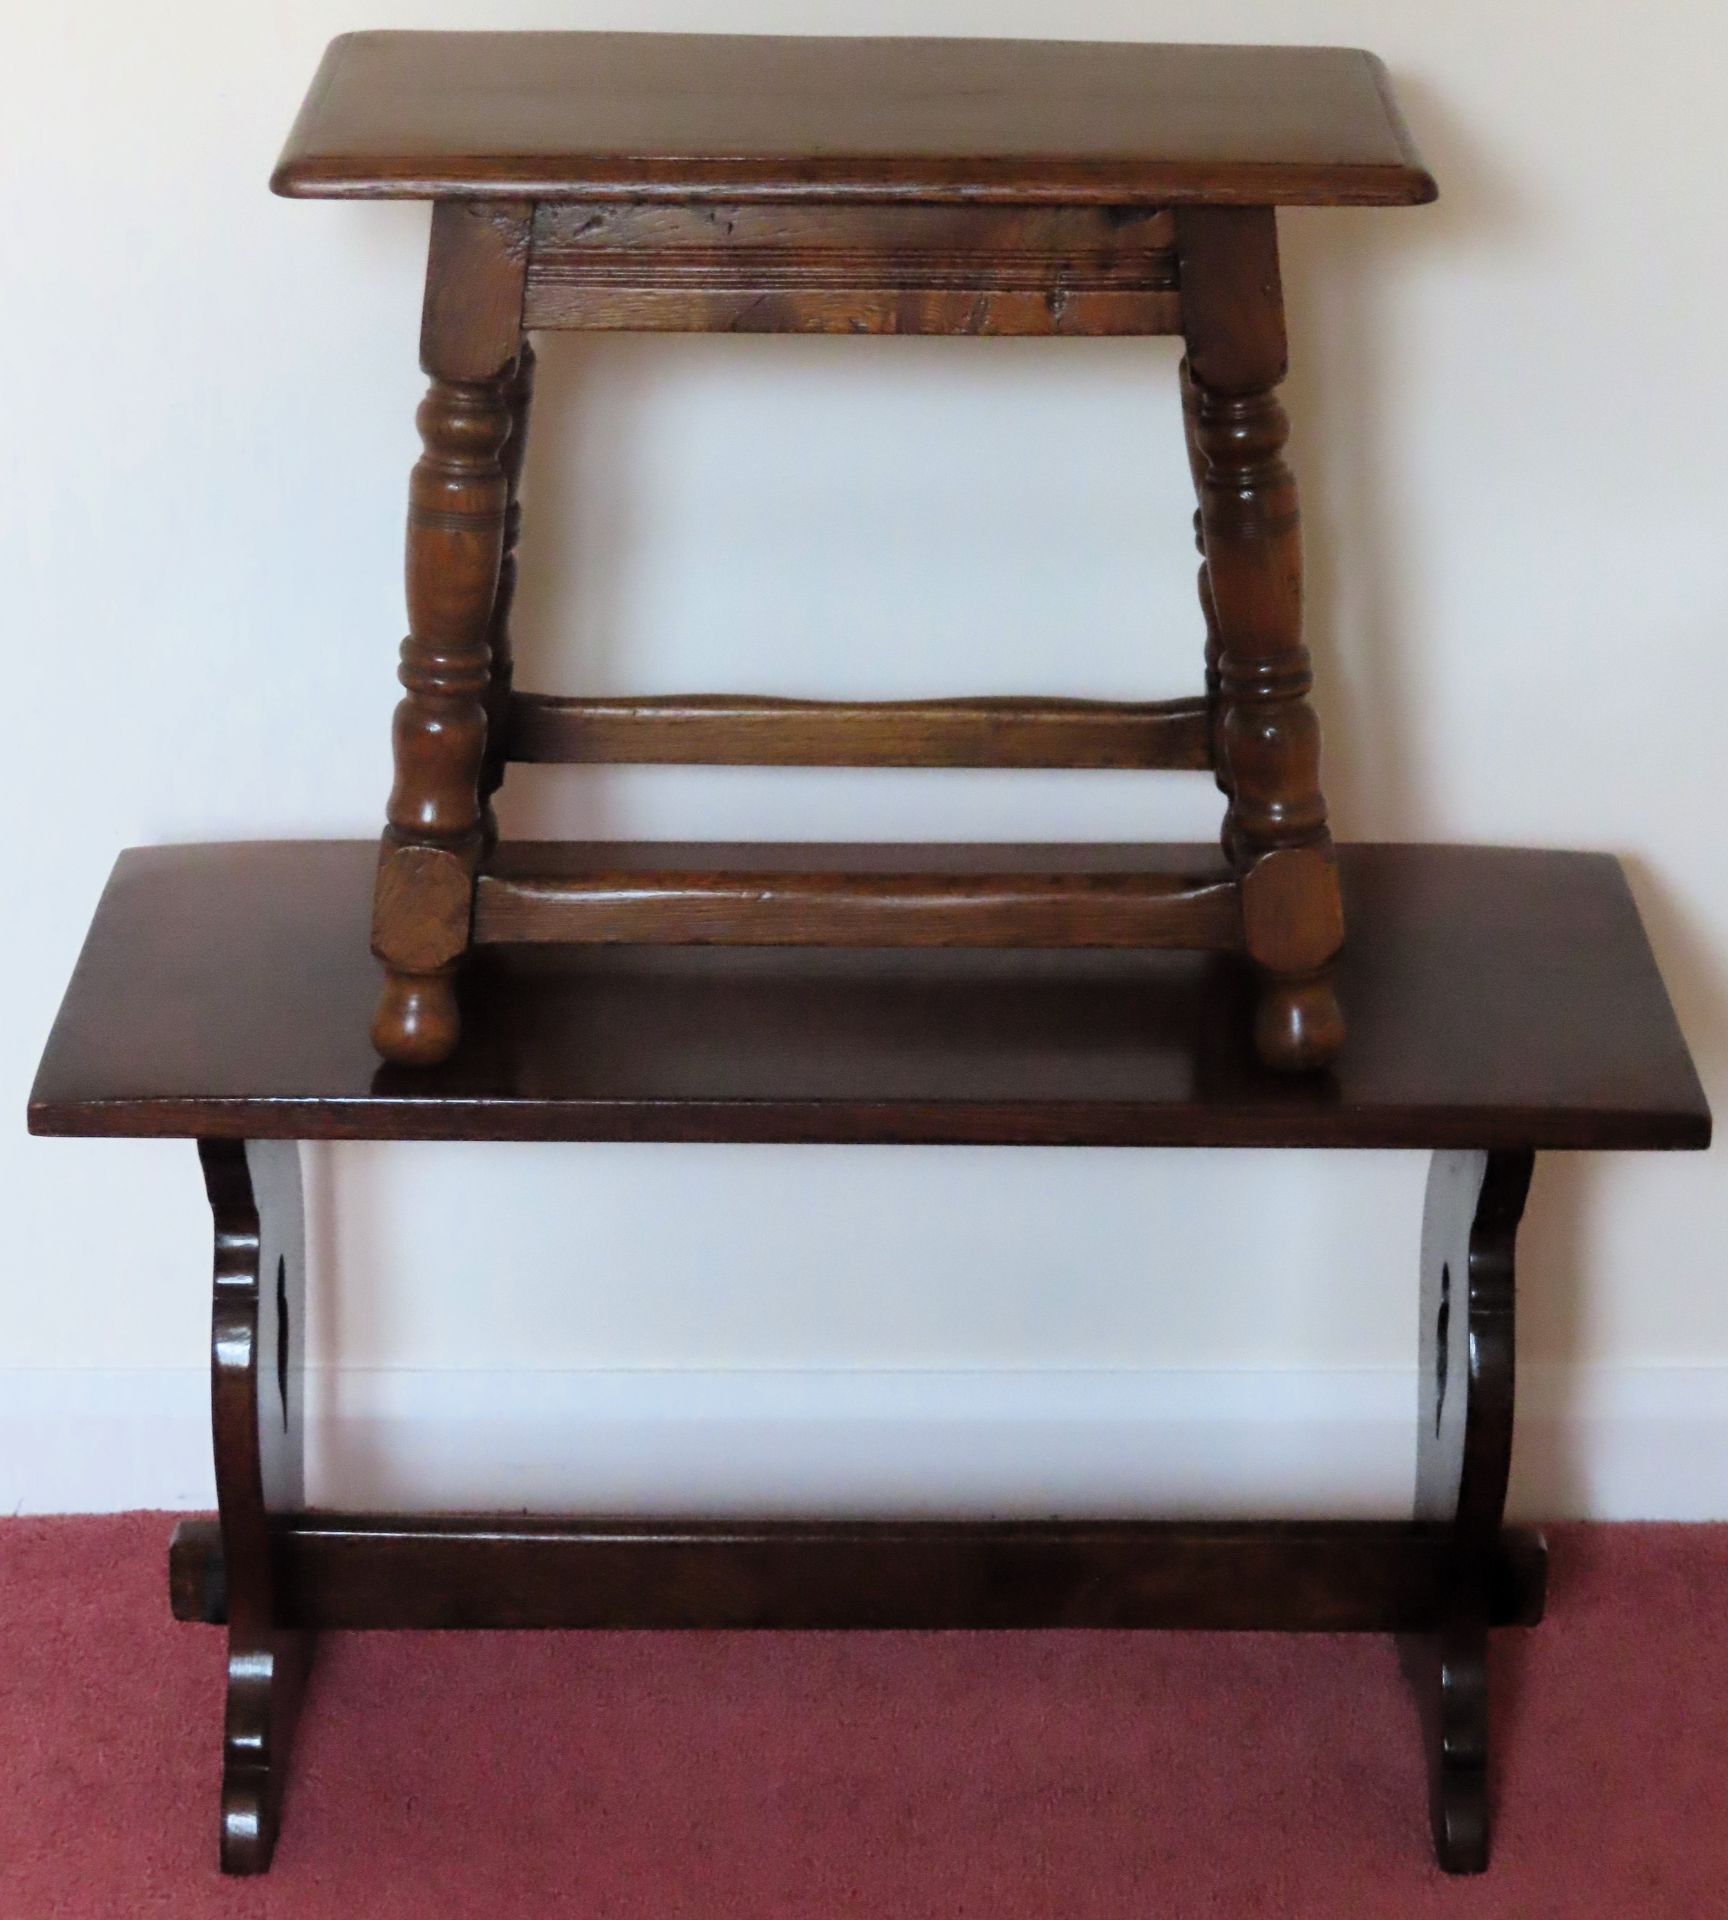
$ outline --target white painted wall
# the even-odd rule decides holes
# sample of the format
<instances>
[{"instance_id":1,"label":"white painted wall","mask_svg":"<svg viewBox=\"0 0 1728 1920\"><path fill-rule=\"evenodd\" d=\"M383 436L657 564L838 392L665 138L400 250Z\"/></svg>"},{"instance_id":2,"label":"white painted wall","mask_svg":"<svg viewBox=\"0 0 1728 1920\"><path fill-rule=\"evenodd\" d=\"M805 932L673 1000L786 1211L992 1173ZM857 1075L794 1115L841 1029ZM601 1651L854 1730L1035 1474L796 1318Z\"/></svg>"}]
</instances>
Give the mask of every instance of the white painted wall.
<instances>
[{"instance_id":1,"label":"white painted wall","mask_svg":"<svg viewBox=\"0 0 1728 1920\"><path fill-rule=\"evenodd\" d=\"M1432 210L1286 216L1297 436L1333 809L1342 834L1604 847L1624 854L1707 1083L1728 1092L1728 865L1718 836L1728 670L1728 357L1719 152L1728 15L1681 0L1373 5L1364 0L962 0L620 4L169 0L70 0L8 21L2 126L7 457L0 465L13 795L0 1025L0 1504L49 1507L208 1500L202 1431L208 1228L188 1146L25 1140L21 1108L38 1051L112 855L129 842L374 831L385 785L425 210L276 202L264 181L325 38L351 26L594 26L1355 42L1386 55L1444 197ZM611 1147L320 1149L309 1156L317 1206L318 1479L332 1497L667 1504L984 1509L1395 1509L1409 1472L1419 1162L1413 1157ZM519 625L525 679L555 688L756 687L825 695L1021 688L1120 694L1190 689L1198 663L1184 475L1166 344L556 339L544 356ZM1728 1196L1720 1156L1553 1160L1538 1173L1523 1261L1528 1404L1519 1499L1539 1512L1728 1514ZM1101 837L1209 829L1205 783L1105 775L518 771L505 810L517 831L844 837Z\"/></svg>"}]
</instances>

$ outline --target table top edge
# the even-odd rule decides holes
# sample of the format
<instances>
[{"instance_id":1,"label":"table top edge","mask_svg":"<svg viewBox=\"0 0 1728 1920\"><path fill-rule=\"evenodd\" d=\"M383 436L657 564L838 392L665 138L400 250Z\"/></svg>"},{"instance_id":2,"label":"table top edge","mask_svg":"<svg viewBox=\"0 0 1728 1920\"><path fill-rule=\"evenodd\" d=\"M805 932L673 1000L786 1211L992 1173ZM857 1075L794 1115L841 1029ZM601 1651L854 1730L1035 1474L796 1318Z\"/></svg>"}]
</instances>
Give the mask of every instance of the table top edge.
<instances>
[{"instance_id":1,"label":"table top edge","mask_svg":"<svg viewBox=\"0 0 1728 1920\"><path fill-rule=\"evenodd\" d=\"M693 1099L517 1100L402 1095L336 1104L316 1096L286 1096L268 1103L255 1098L131 1097L82 1101L30 1100L27 1132L42 1139L286 1139L315 1142L669 1144L1034 1146L1212 1150L1649 1152L1706 1151L1712 1144L1713 1118L1705 1105L1659 1113L1548 1112L1528 1120L1512 1109L1492 1117L1433 1109L1380 1117L1365 1126L1346 1116L1293 1129L1278 1110L1236 1113L1229 1128L1162 1123L1162 1110L1056 1101L1040 1107L1037 1125L1006 1127L996 1109L984 1103L877 1101L892 1117L879 1122L856 1104L818 1100Z\"/></svg>"}]
</instances>

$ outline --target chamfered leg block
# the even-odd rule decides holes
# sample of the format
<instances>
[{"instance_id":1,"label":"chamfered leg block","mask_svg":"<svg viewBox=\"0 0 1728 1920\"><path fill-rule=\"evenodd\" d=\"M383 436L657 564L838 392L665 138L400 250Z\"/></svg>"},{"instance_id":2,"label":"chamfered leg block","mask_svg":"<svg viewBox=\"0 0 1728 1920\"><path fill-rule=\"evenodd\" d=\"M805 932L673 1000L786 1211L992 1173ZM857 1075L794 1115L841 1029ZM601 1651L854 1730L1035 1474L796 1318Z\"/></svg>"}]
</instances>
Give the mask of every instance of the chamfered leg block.
<instances>
[{"instance_id":1,"label":"chamfered leg block","mask_svg":"<svg viewBox=\"0 0 1728 1920\"><path fill-rule=\"evenodd\" d=\"M454 1050L460 1031L455 974L470 944L474 879L484 843L481 787L494 686L491 649L512 490L505 458L521 349L521 307L527 255L528 210L525 204L441 201L434 208L421 348L430 384L417 416L424 450L411 475L406 568L409 623L399 673L404 691L393 726L395 774L378 868L372 945L387 974L372 1026L373 1042L386 1061L433 1065Z\"/></svg>"},{"instance_id":2,"label":"chamfered leg block","mask_svg":"<svg viewBox=\"0 0 1728 1920\"><path fill-rule=\"evenodd\" d=\"M1313 673L1303 640L1300 526L1295 480L1284 457L1289 424L1276 392L1288 364L1273 209L1196 207L1178 212L1190 431L1199 481L1206 582L1218 637L1219 756L1230 791L1229 849L1241 881L1244 943L1261 976L1254 1037L1262 1058L1273 1067L1297 1070L1325 1066L1341 1046L1345 1030L1332 976L1344 929L1334 856L1319 779L1320 734L1309 696Z\"/></svg>"}]
</instances>

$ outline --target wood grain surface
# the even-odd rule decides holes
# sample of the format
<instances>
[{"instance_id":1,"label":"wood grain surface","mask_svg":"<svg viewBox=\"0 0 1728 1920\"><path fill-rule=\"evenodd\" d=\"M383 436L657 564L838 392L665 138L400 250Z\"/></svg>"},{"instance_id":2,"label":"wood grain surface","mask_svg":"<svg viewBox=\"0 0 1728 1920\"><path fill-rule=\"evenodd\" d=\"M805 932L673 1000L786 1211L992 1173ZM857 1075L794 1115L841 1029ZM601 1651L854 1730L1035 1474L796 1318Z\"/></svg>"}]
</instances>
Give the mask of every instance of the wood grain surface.
<instances>
[{"instance_id":1,"label":"wood grain surface","mask_svg":"<svg viewBox=\"0 0 1728 1920\"><path fill-rule=\"evenodd\" d=\"M1398 205L1432 200L1436 190L1403 125L1383 65L1368 52L1339 48L599 33L357 32L333 41L319 68L271 182L278 193L311 197L820 200L851 199L1036 203Z\"/></svg>"},{"instance_id":2,"label":"wood grain surface","mask_svg":"<svg viewBox=\"0 0 1728 1920\"><path fill-rule=\"evenodd\" d=\"M1258 1064L1247 1028L1254 984L1238 957L1187 952L484 948L465 985L465 1037L450 1061L427 1070L381 1067L365 1033L378 975L365 944L375 852L365 843L285 843L149 848L123 855L104 895L40 1067L29 1116L37 1133L326 1138L603 1138L1375 1147L1698 1148L1709 1141L1709 1112L1620 867L1608 855L1424 846L1343 847L1339 866L1353 934L1337 973L1352 1040L1331 1071L1295 1080ZM607 848L609 861L689 862L690 847ZM1144 856L1151 869L1191 870L1207 851L1180 847ZM973 853L1023 865L1027 847ZM963 850L933 847L923 857L953 863ZM713 857L736 865L744 849L722 846ZM1120 847L1090 856L1120 866Z\"/></svg>"}]
</instances>

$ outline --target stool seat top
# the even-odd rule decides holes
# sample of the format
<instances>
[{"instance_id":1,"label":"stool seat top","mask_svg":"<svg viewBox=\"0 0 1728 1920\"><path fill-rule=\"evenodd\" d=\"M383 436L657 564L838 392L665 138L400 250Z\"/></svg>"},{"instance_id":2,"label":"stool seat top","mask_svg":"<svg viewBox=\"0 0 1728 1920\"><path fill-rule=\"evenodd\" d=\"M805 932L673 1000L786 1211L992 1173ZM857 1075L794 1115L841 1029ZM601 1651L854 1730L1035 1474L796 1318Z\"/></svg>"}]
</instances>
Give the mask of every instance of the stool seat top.
<instances>
[{"instance_id":1,"label":"stool seat top","mask_svg":"<svg viewBox=\"0 0 1728 1920\"><path fill-rule=\"evenodd\" d=\"M1371 53L1343 48L557 32L381 32L346 34L329 45L272 180L275 192L298 197L989 201L1014 204L1396 205L1430 201L1437 191L1404 127L1383 66Z\"/></svg>"}]
</instances>

